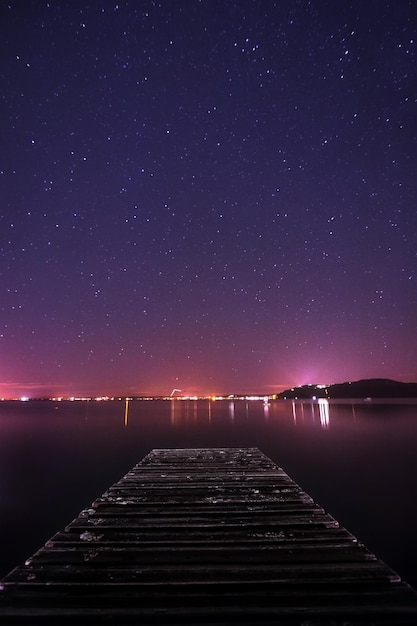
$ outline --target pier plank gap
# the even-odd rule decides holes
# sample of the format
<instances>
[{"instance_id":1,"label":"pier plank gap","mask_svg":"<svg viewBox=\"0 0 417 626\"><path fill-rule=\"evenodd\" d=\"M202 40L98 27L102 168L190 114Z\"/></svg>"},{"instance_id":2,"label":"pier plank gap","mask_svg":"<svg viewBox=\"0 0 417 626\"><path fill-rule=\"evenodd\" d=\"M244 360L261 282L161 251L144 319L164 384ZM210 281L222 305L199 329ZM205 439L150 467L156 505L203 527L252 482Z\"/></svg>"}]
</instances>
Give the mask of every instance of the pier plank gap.
<instances>
[{"instance_id":1,"label":"pier plank gap","mask_svg":"<svg viewBox=\"0 0 417 626\"><path fill-rule=\"evenodd\" d=\"M280 468L256 448L216 448L212 449L155 449L29 559L4 578L0 587L0 624L184 624L319 625L324 626L417 625L417 593L319 506Z\"/></svg>"}]
</instances>

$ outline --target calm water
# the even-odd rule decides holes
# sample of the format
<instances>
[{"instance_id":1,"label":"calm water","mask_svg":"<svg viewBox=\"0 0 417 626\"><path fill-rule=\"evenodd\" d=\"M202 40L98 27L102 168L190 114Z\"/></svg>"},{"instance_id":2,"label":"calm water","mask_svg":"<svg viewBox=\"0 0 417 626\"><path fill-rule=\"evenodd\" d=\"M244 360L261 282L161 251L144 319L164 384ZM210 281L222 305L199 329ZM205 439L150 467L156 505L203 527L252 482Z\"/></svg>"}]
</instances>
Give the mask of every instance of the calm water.
<instances>
[{"instance_id":1,"label":"calm water","mask_svg":"<svg viewBox=\"0 0 417 626\"><path fill-rule=\"evenodd\" d=\"M321 505L412 585L417 587L417 402L380 403L376 402L318 404L306 402L276 401L265 407L262 402L190 401L130 401L127 425L124 419L124 402L92 402L0 402L0 577L28 557L54 533L61 529L110 485L121 477L153 448L174 447L258 447L278 464Z\"/></svg>"}]
</instances>

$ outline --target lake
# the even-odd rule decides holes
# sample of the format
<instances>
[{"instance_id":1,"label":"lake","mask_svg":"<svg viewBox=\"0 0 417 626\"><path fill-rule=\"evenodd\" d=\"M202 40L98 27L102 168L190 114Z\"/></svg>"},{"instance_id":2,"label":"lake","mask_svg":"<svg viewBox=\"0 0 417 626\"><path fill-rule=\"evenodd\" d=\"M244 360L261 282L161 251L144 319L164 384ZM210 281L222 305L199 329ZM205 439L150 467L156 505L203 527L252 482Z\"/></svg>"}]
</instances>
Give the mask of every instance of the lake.
<instances>
[{"instance_id":1,"label":"lake","mask_svg":"<svg viewBox=\"0 0 417 626\"><path fill-rule=\"evenodd\" d=\"M62 401L0 402L0 577L22 562L139 461L153 448L178 447L258 447L289 474L320 505L411 584L417 588L417 401L313 401L236 401L130 401L127 421L124 401Z\"/></svg>"}]
</instances>

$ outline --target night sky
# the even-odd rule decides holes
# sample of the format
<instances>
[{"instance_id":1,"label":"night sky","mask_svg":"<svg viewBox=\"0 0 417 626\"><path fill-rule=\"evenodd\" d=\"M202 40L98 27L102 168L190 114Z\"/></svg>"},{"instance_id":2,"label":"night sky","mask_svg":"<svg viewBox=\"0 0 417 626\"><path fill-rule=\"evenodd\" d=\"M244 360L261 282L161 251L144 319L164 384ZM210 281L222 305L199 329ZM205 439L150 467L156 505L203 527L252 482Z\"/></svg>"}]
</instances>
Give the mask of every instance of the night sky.
<instances>
[{"instance_id":1,"label":"night sky","mask_svg":"<svg viewBox=\"0 0 417 626\"><path fill-rule=\"evenodd\" d=\"M280 0L170 0L164 1L0 0L0 396L169 394L175 386L187 394L247 392L271 393L293 385L386 377L406 381L417 381L417 3L413 0Z\"/></svg>"}]
</instances>

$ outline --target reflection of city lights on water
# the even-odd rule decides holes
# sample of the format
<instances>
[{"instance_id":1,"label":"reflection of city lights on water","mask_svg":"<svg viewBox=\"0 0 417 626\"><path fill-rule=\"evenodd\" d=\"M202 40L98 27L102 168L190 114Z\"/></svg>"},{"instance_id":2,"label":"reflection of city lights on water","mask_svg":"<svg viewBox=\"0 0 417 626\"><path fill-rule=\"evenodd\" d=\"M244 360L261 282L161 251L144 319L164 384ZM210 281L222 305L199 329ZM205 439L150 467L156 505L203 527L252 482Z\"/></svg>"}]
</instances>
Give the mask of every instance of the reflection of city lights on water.
<instances>
[{"instance_id":1,"label":"reflection of city lights on water","mask_svg":"<svg viewBox=\"0 0 417 626\"><path fill-rule=\"evenodd\" d=\"M292 401L292 411L294 424L296 424L297 420L296 409L295 403L296 402Z\"/></svg>"},{"instance_id":2,"label":"reflection of city lights on water","mask_svg":"<svg viewBox=\"0 0 417 626\"><path fill-rule=\"evenodd\" d=\"M319 398L318 401L320 417L320 423L323 429L324 428L328 428L329 426L329 403L327 399L325 399Z\"/></svg>"}]
</instances>

